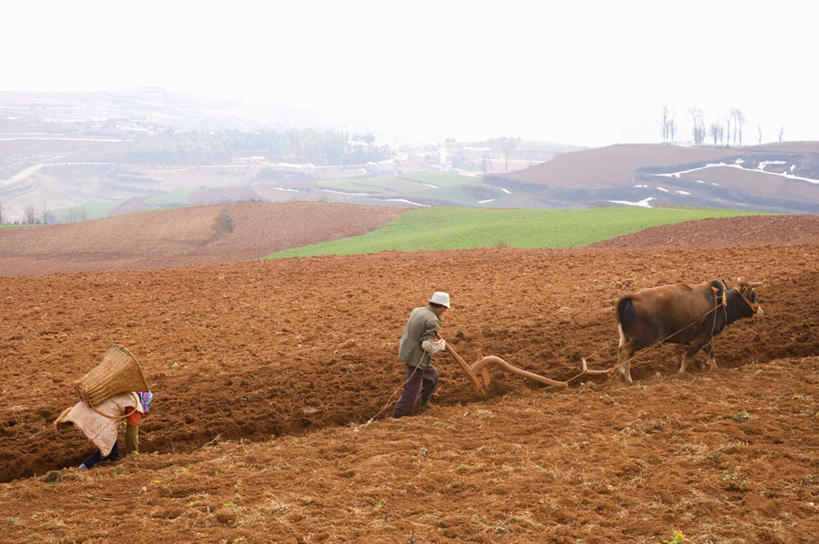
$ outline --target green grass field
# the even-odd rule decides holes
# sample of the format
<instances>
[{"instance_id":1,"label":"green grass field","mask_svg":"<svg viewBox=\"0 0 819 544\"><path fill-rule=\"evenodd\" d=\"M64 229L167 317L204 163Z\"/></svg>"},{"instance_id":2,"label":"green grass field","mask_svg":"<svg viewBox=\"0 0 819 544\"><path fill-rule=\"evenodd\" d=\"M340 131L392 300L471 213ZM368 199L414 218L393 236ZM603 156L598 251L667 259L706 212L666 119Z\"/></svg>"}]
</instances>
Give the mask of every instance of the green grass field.
<instances>
[{"instance_id":1,"label":"green grass field","mask_svg":"<svg viewBox=\"0 0 819 544\"><path fill-rule=\"evenodd\" d=\"M108 217L112 209L122 204L125 200L117 200L113 201L98 201L79 206L57 209L48 213L59 223L74 222L84 220L90 220ZM169 193L152 196L146 200L150 203L167 209L188 205L190 196L201 189L184 189Z\"/></svg>"},{"instance_id":2,"label":"green grass field","mask_svg":"<svg viewBox=\"0 0 819 544\"><path fill-rule=\"evenodd\" d=\"M58 209L49 212L52 217L56 218L56 222L73 222L97 219L107 217L110 211L117 206L121 205L124 200L118 200L114 201L102 201L92 202L84 205Z\"/></svg>"},{"instance_id":3,"label":"green grass field","mask_svg":"<svg viewBox=\"0 0 819 544\"><path fill-rule=\"evenodd\" d=\"M414 200L445 202L460 206L480 206L482 200L493 200L485 205L495 207L511 207L515 205L507 194L495 186L485 183L482 179L463 175L444 173L417 173L398 177L390 176L320 181L318 185L323 188L351 193L365 193L387 197L392 196Z\"/></svg>"},{"instance_id":4,"label":"green grass field","mask_svg":"<svg viewBox=\"0 0 819 544\"><path fill-rule=\"evenodd\" d=\"M149 203L159 206L169 206L167 205L183 206L188 205L190 196L201 190L197 188L189 188L153 196L148 199Z\"/></svg>"},{"instance_id":5,"label":"green grass field","mask_svg":"<svg viewBox=\"0 0 819 544\"><path fill-rule=\"evenodd\" d=\"M683 208L649 209L629 207L610 207L575 210L524 210L476 209L453 207L436 207L409 211L380 229L364 235L285 250L265 257L270 258L325 255L331 254L340 255L371 253L386 250L412 251L418 250L461 249L484 247L515 247L526 248L549 247L576 247L635 232L653 226L714 217L732 217L742 215L761 215L761 213L729 209L705 208Z\"/></svg>"}]
</instances>

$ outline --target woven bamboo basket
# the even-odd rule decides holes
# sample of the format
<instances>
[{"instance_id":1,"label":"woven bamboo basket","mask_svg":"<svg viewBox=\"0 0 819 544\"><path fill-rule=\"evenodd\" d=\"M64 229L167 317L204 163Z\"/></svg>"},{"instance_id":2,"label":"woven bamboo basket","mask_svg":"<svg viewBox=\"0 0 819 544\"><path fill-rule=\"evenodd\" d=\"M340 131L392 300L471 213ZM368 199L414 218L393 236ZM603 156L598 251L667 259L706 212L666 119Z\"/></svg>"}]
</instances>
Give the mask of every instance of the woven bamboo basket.
<instances>
[{"instance_id":1,"label":"woven bamboo basket","mask_svg":"<svg viewBox=\"0 0 819 544\"><path fill-rule=\"evenodd\" d=\"M121 393L133 391L149 391L148 386L142 372L142 366L127 348L112 344L107 350L101 362L84 376L75 382L75 389L82 400L93 408L112 396Z\"/></svg>"}]
</instances>

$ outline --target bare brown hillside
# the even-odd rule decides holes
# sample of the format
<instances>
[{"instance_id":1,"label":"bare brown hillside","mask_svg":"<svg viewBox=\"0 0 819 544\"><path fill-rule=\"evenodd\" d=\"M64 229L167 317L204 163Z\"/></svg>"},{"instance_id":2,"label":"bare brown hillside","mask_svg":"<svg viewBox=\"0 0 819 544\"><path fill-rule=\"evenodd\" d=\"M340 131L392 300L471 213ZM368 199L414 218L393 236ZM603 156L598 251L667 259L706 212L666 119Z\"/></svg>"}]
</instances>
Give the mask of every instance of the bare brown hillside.
<instances>
[{"instance_id":1,"label":"bare brown hillside","mask_svg":"<svg viewBox=\"0 0 819 544\"><path fill-rule=\"evenodd\" d=\"M276 251L323 241L363 234L382 226L407 210L402 208L364 206L329 203L298 202L294 203L242 203L138 213L79 223L36 227L0 229L0 276L24 276L54 273L95 272L129 269L149 269L253 260ZM233 230L229 232L219 225L219 216L226 213L233 221Z\"/></svg>"},{"instance_id":2,"label":"bare brown hillside","mask_svg":"<svg viewBox=\"0 0 819 544\"><path fill-rule=\"evenodd\" d=\"M530 183L535 183L561 187L600 187L621 185L630 181L633 171L640 167L651 166L665 166L715 160L736 155L736 150L728 149L707 149L686 147L674 145L647 145L618 145L571 152L560 155L549 161L526 169L497 176L499 178L508 178Z\"/></svg>"},{"instance_id":3,"label":"bare brown hillside","mask_svg":"<svg viewBox=\"0 0 819 544\"><path fill-rule=\"evenodd\" d=\"M546 162L523 170L487 177L489 181L516 195L524 194L548 207L566 208L589 207L615 204L657 207L670 206L729 207L783 213L819 213L819 156L814 142L793 142L760 146L730 148L703 146L693 147L665 144L619 145L566 153Z\"/></svg>"}]
</instances>

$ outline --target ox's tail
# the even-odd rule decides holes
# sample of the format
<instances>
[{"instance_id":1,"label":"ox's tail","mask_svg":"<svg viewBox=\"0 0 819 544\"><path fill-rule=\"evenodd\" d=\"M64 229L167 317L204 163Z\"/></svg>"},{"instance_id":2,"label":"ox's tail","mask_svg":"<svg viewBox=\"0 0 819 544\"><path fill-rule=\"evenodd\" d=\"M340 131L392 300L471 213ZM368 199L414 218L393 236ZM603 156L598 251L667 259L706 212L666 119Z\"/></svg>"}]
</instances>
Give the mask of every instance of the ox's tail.
<instances>
[{"instance_id":1,"label":"ox's tail","mask_svg":"<svg viewBox=\"0 0 819 544\"><path fill-rule=\"evenodd\" d=\"M617 305L617 309L618 323L628 329L636 320L637 316L633 301L631 297L625 297L620 299Z\"/></svg>"},{"instance_id":2,"label":"ox's tail","mask_svg":"<svg viewBox=\"0 0 819 544\"><path fill-rule=\"evenodd\" d=\"M624 297L618 301L617 308L619 340L618 351L618 358L622 348L631 341L631 332L635 330L637 314L631 297Z\"/></svg>"}]
</instances>

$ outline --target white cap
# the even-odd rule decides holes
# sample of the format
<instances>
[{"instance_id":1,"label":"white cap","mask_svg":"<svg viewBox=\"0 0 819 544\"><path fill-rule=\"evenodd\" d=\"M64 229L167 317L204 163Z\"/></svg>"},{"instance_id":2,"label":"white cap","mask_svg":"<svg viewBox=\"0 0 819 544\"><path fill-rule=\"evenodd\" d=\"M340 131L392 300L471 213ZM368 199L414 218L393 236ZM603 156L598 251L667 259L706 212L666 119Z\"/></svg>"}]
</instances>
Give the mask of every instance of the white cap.
<instances>
[{"instance_id":1,"label":"white cap","mask_svg":"<svg viewBox=\"0 0 819 544\"><path fill-rule=\"evenodd\" d=\"M448 293L439 291L434 293L429 301L429 302L441 305L447 307L445 308L450 308L450 297Z\"/></svg>"}]
</instances>

